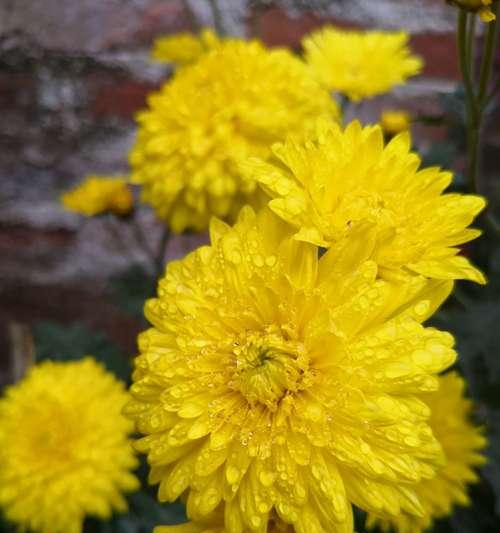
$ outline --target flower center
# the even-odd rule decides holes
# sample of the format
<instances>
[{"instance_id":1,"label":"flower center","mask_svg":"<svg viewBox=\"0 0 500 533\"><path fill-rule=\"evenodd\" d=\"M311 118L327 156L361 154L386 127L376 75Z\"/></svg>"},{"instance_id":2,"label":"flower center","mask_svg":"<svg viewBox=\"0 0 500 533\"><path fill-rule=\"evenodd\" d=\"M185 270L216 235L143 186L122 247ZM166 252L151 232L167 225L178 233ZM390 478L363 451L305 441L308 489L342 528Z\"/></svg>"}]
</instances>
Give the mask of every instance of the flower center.
<instances>
[{"instance_id":1,"label":"flower center","mask_svg":"<svg viewBox=\"0 0 500 533\"><path fill-rule=\"evenodd\" d=\"M288 394L303 389L303 378L309 368L309 358L303 344L296 341L284 339L280 334L272 333L265 334L252 332L242 335L234 344L233 352L235 357L236 367L235 371L234 388L240 391L250 404L260 403L275 411L281 399Z\"/></svg>"}]
</instances>

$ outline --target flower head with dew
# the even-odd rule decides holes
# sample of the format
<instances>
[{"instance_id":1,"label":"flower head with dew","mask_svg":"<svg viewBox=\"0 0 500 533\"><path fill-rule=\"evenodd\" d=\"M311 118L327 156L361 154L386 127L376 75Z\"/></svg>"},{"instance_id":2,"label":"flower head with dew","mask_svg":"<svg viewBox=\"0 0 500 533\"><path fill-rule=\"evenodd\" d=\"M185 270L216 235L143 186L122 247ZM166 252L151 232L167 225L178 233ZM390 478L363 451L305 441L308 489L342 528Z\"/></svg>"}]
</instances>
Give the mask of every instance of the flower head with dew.
<instances>
[{"instance_id":1,"label":"flower head with dew","mask_svg":"<svg viewBox=\"0 0 500 533\"><path fill-rule=\"evenodd\" d=\"M318 247L292 239L287 226L266 208L256 216L250 207L244 207L233 229L215 218L211 226L211 246L201 247L180 261L170 263L158 289L158 297L147 302L144 312L153 326L139 336L140 355L136 358L131 391L134 398L125 409L145 436L135 444L138 450L148 454L151 483L159 483L159 500L172 501L186 494L188 517L197 522L224 503L226 533L265 532L270 517L276 515L298 533L352 532L351 501L368 510L397 514L402 510L418 514L422 511L410 487L422 479L432 477L442 452L428 425L429 409L415 394L437 388L437 374L456 359L451 335L421 325L450 292L452 283L414 277L406 284L394 284L377 278L377 264L365 259L370 255L371 229L359 228L347 246L329 251L318 260Z\"/></svg>"},{"instance_id":2,"label":"flower head with dew","mask_svg":"<svg viewBox=\"0 0 500 533\"><path fill-rule=\"evenodd\" d=\"M218 37L211 29L205 28L197 35L187 32L172 35L158 38L154 41L151 55L155 61L173 63L179 66L184 66L192 63L196 61L204 54L220 45L223 40Z\"/></svg>"},{"instance_id":3,"label":"flower head with dew","mask_svg":"<svg viewBox=\"0 0 500 533\"><path fill-rule=\"evenodd\" d=\"M266 159L270 154L270 144L285 137L287 132L308 129L317 117L336 117L337 108L327 91L319 86L303 63L286 50L268 50L257 41L247 42L234 39L223 43L204 55L192 65L176 72L175 77L149 98L149 108L138 115L139 127L137 141L131 152L132 181L142 186L142 200L152 205L157 214L176 234L190 228L199 231L207 228L211 215L232 219L245 203L257 204L261 195L254 181L242 178L237 162L250 156L258 156Z\"/></svg>"},{"instance_id":4,"label":"flower head with dew","mask_svg":"<svg viewBox=\"0 0 500 533\"><path fill-rule=\"evenodd\" d=\"M380 119L380 124L384 132L389 135L394 135L399 133L404 132L410 129L411 121L411 115L407 112L403 110L395 110L389 109L382 112Z\"/></svg>"},{"instance_id":5,"label":"flower head with dew","mask_svg":"<svg viewBox=\"0 0 500 533\"><path fill-rule=\"evenodd\" d=\"M493 21L496 17L494 13L491 8L493 2L498 0L447 0L447 3L455 5L467 11L480 13L479 14L482 21L488 23Z\"/></svg>"},{"instance_id":6,"label":"flower head with dew","mask_svg":"<svg viewBox=\"0 0 500 533\"><path fill-rule=\"evenodd\" d=\"M99 176L93 175L88 177L74 189L65 193L61 197L61 201L64 207L69 210L89 217L110 212L121 216L129 214L133 208L134 201L132 193L125 178Z\"/></svg>"},{"instance_id":7,"label":"flower head with dew","mask_svg":"<svg viewBox=\"0 0 500 533\"><path fill-rule=\"evenodd\" d=\"M415 489L424 510L424 516L417 518L403 513L397 517L385 520L372 516L367 520L370 526L378 525L385 531L394 530L400 533L421 533L432 525L433 520L449 515L454 504L469 505L470 503L467 493L467 485L479 480L474 468L485 463L485 457L479 452L487 444L480 428L475 426L470 419L472 408L472 402L464 397L465 382L457 373L451 372L439 378L440 384L438 391L421 395L421 399L426 403L431 411L429 422L434 434L442 446L445 456L445 464L435 477L421 482Z\"/></svg>"},{"instance_id":8,"label":"flower head with dew","mask_svg":"<svg viewBox=\"0 0 500 533\"><path fill-rule=\"evenodd\" d=\"M484 275L459 254L458 246L477 237L481 231L467 228L486 203L482 197L455 193L442 194L452 179L452 174L435 167L419 169L421 161L417 154L411 152L411 141L409 133L401 133L385 144L382 130L379 125L363 127L356 120L344 129L335 123L320 122L314 135L291 135L285 142L273 145L274 161L252 159L242 164L242 171L260 183L272 198L269 205L275 213L296 228L296 239L329 248L350 237L353 230L358 224L370 223L374 226L375 245L372 258L379 266L381 276L416 274L438 279L468 279L481 283L485 282Z\"/></svg>"},{"instance_id":9,"label":"flower head with dew","mask_svg":"<svg viewBox=\"0 0 500 533\"><path fill-rule=\"evenodd\" d=\"M21 382L8 388L0 401L0 506L4 509L6 518L22 528L41 533L81 533L84 518L88 515L108 520L113 511L124 512L128 506L122 493L138 489L138 480L131 472L137 462L128 436L133 426L120 412L129 397L124 386L91 357L79 361L65 363L45 362L35 366Z\"/></svg>"},{"instance_id":10,"label":"flower head with dew","mask_svg":"<svg viewBox=\"0 0 500 533\"><path fill-rule=\"evenodd\" d=\"M224 514L222 506L209 516L198 521L190 522L183 524L172 526L159 526L154 529L152 533L227 533L228 531L225 526L224 521ZM266 527L262 529L263 533L294 533L293 527L285 523L274 515L269 521ZM241 533L250 533L251 530L246 529Z\"/></svg>"},{"instance_id":11,"label":"flower head with dew","mask_svg":"<svg viewBox=\"0 0 500 533\"><path fill-rule=\"evenodd\" d=\"M306 61L322 84L331 90L344 94L354 102L388 92L398 85L404 84L408 78L420 73L423 63L421 58L412 54L408 46L408 34L404 32L389 32L341 30L327 25L305 37L303 43Z\"/></svg>"}]
</instances>

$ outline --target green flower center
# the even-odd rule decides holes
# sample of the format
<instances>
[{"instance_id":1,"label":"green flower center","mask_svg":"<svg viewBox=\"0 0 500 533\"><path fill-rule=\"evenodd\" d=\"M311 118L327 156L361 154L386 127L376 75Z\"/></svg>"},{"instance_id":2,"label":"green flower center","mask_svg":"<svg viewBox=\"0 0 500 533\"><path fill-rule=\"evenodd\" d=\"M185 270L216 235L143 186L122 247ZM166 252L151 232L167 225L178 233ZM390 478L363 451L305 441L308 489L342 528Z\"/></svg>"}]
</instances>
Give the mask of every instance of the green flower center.
<instances>
[{"instance_id":1,"label":"green flower center","mask_svg":"<svg viewBox=\"0 0 500 533\"><path fill-rule=\"evenodd\" d=\"M309 368L309 358L302 343L284 338L279 334L274 333L266 334L250 332L243 335L234 343L233 351L235 358L235 389L239 390L252 406L258 403L266 406L274 412L282 398L303 388L303 379Z\"/></svg>"}]
</instances>

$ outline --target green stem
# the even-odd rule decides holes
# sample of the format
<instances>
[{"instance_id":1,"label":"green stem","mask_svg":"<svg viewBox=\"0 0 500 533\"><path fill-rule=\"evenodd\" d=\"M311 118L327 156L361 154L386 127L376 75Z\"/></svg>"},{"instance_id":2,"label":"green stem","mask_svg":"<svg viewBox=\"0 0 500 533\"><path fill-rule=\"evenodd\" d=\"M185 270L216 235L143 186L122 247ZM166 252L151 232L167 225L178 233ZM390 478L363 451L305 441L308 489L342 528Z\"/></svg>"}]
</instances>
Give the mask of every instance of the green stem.
<instances>
[{"instance_id":1,"label":"green stem","mask_svg":"<svg viewBox=\"0 0 500 533\"><path fill-rule=\"evenodd\" d=\"M465 93L467 110L467 115L469 119L475 119L477 112L477 105L475 99L475 95L468 62L469 57L467 46L467 27L468 13L462 9L460 9L458 19L457 45L458 45L460 69L465 89Z\"/></svg>"},{"instance_id":2,"label":"green stem","mask_svg":"<svg viewBox=\"0 0 500 533\"><path fill-rule=\"evenodd\" d=\"M466 44L467 56L467 62L470 75L473 80L475 76L475 47L476 27L477 17L475 13L471 13L468 18L469 20L467 32L467 40Z\"/></svg>"},{"instance_id":3,"label":"green stem","mask_svg":"<svg viewBox=\"0 0 500 533\"><path fill-rule=\"evenodd\" d=\"M479 85L478 98L479 108L483 107L486 99L488 87L491 75L493 63L495 46L496 40L497 20L495 17L495 20L489 23L487 33L484 53L481 65ZM498 11L498 4L496 4L494 10Z\"/></svg>"},{"instance_id":4,"label":"green stem","mask_svg":"<svg viewBox=\"0 0 500 533\"><path fill-rule=\"evenodd\" d=\"M486 105L488 105L495 96L498 91L500 88L500 77L495 83L492 90L490 92L486 99L485 104Z\"/></svg>"},{"instance_id":5,"label":"green stem","mask_svg":"<svg viewBox=\"0 0 500 533\"><path fill-rule=\"evenodd\" d=\"M164 261L167 247L170 239L171 233L168 227L165 226L159 242L155 262L155 269L156 277L158 278L162 276L164 267Z\"/></svg>"},{"instance_id":6,"label":"green stem","mask_svg":"<svg viewBox=\"0 0 500 533\"><path fill-rule=\"evenodd\" d=\"M473 23L469 18L475 16L461 9L458 18L458 45L460 65L465 91L466 109L467 151L468 160L467 167L467 175L469 183L469 187L472 192L478 192L478 179L480 163L480 153L481 133L483 124L484 112L487 102L487 93L492 69L496 36L496 20L489 24L481 63L478 92L476 96L471 75L473 59L473 34L475 27Z\"/></svg>"},{"instance_id":7,"label":"green stem","mask_svg":"<svg viewBox=\"0 0 500 533\"><path fill-rule=\"evenodd\" d=\"M210 4L213 16L214 26L217 33L221 36L225 34L222 16L222 14L219 6L217 0L209 0L209 4Z\"/></svg>"}]
</instances>

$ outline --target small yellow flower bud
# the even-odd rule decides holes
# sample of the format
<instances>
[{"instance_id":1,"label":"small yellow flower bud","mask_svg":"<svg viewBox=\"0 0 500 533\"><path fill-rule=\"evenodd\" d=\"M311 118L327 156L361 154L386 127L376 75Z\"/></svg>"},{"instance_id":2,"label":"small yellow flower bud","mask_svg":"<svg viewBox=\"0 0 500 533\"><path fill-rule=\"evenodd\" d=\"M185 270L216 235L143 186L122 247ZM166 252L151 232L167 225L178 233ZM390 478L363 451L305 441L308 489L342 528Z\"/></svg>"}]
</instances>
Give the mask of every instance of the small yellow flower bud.
<instances>
[{"instance_id":1,"label":"small yellow flower bud","mask_svg":"<svg viewBox=\"0 0 500 533\"><path fill-rule=\"evenodd\" d=\"M389 110L391 109L382 112L380 120L381 125L384 132L390 135L394 135L400 133L409 129L411 124L411 116L408 112L401 110Z\"/></svg>"}]
</instances>

